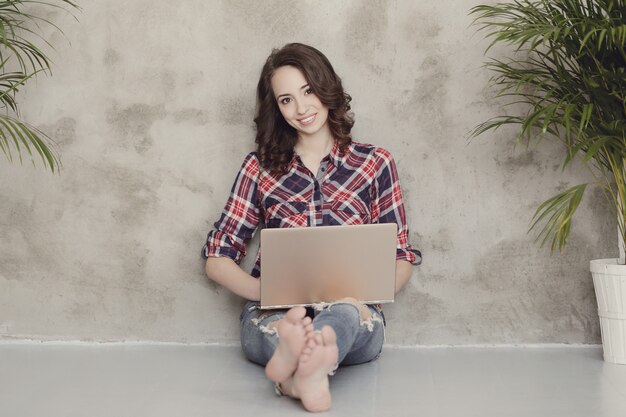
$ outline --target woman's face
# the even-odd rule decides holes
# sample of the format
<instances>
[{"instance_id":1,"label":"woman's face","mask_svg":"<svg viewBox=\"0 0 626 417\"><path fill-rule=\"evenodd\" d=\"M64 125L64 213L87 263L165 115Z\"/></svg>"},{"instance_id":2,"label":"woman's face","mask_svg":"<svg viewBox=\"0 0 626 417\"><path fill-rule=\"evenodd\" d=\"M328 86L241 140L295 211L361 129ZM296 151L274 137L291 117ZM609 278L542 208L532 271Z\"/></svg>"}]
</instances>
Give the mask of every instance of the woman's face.
<instances>
[{"instance_id":1,"label":"woman's face","mask_svg":"<svg viewBox=\"0 0 626 417\"><path fill-rule=\"evenodd\" d=\"M328 114L328 107L323 104L313 92L303 74L298 68L291 66L281 66L274 73L271 80L271 84L275 99L282 115L288 124L292 126L298 133L300 137L313 135L324 129L329 129L327 124Z\"/></svg>"}]
</instances>

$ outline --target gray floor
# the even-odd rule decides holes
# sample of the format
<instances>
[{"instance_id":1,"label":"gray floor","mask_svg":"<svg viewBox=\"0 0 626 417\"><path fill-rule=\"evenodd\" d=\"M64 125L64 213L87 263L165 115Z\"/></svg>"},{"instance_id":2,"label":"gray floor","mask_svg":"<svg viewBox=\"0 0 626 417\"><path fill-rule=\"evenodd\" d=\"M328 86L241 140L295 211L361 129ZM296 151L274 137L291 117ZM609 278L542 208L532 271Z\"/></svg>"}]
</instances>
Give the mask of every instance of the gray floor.
<instances>
[{"instance_id":1,"label":"gray floor","mask_svg":"<svg viewBox=\"0 0 626 417\"><path fill-rule=\"evenodd\" d=\"M135 417L252 416L283 416L306 415L297 402L285 397L276 397L261 368L245 361L237 347L197 346L140 346L106 345L97 346L25 345L2 344L0 348L0 416L5 417L87 417ZM341 369L332 380L333 407L329 415L347 416L496 417L518 416L575 417L626 417L626 366L603 363L601 349L597 347L545 348L458 348L386 349L378 361L370 364Z\"/></svg>"}]
</instances>

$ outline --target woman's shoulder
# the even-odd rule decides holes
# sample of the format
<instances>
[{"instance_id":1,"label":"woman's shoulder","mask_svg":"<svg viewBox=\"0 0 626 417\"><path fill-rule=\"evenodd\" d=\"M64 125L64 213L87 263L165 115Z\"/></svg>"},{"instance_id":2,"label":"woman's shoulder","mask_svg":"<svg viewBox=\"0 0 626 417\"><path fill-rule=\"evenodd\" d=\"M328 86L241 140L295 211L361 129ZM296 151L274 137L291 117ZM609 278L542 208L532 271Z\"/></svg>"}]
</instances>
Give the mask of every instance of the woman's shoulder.
<instances>
[{"instance_id":1,"label":"woman's shoulder","mask_svg":"<svg viewBox=\"0 0 626 417\"><path fill-rule=\"evenodd\" d=\"M241 171L254 176L258 175L260 165L256 150L247 154L244 159L240 170Z\"/></svg>"},{"instance_id":2,"label":"woman's shoulder","mask_svg":"<svg viewBox=\"0 0 626 417\"><path fill-rule=\"evenodd\" d=\"M248 165L250 164L255 165L259 165L259 162L258 155L257 151L253 151L249 153L244 157L244 165Z\"/></svg>"},{"instance_id":3,"label":"woman's shoulder","mask_svg":"<svg viewBox=\"0 0 626 417\"><path fill-rule=\"evenodd\" d=\"M350 151L362 157L371 158L378 161L388 161L393 159L392 155L389 151L382 147L366 143L362 143L354 141L350 145Z\"/></svg>"}]
</instances>

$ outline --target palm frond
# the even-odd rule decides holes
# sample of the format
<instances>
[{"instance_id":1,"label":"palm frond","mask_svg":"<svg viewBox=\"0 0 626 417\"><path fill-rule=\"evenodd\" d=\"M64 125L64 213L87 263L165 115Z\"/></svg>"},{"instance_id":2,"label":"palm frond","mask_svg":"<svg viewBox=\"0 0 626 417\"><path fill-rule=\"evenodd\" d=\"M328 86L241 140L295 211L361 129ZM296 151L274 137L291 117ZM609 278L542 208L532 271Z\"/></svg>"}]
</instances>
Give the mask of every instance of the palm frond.
<instances>
[{"instance_id":1,"label":"palm frond","mask_svg":"<svg viewBox=\"0 0 626 417\"><path fill-rule=\"evenodd\" d=\"M550 247L552 252L556 249L563 251L567 243L571 228L572 218L581 201L588 184L580 184L560 193L541 204L536 211L531 220L530 231L542 223L545 224L538 234L536 241L541 240L541 246L543 246L551 239Z\"/></svg>"},{"instance_id":2,"label":"palm frond","mask_svg":"<svg viewBox=\"0 0 626 417\"><path fill-rule=\"evenodd\" d=\"M54 172L60 169L61 164L56 154L50 147L52 140L45 133L38 129L23 122L16 118L0 114L0 143L2 143L2 149L8 159L12 161L11 146L17 151L20 161L23 162L22 153L22 149L27 152L34 164L33 153L33 148L41 159L45 168L47 168Z\"/></svg>"},{"instance_id":3,"label":"palm frond","mask_svg":"<svg viewBox=\"0 0 626 417\"><path fill-rule=\"evenodd\" d=\"M616 177L623 174L626 155L626 0L514 0L510 2L476 6L469 11L478 29L490 42L485 51L485 55L497 44L506 45L512 48L510 58L490 58L484 67L493 74L489 82L495 89L497 97L524 109L520 113L492 118L476 126L469 134L472 138L505 125L516 124L519 130L513 143L539 141L547 137L557 140L564 145L563 168L577 158L590 165L591 171L600 174L600 184L612 205L625 200L626 187L616 188ZM539 222L546 222L539 234L543 243L552 238L551 249L563 248L567 240L572 217L584 193L586 184L572 188L543 203L533 217L531 229L535 229Z\"/></svg>"},{"instance_id":4,"label":"palm frond","mask_svg":"<svg viewBox=\"0 0 626 417\"><path fill-rule=\"evenodd\" d=\"M54 172L58 171L61 165L58 157L51 146L53 142L46 134L21 120L16 95L21 87L30 79L42 72L51 75L51 60L39 45L52 49L54 48L42 35L42 25L48 25L62 33L61 29L51 21L34 13L48 8L54 8L64 10L78 8L76 3L66 0L9 0L0 2L0 108L5 111L0 113L0 150L10 162L17 156L21 163L26 153L34 164L36 159L41 160L44 166Z\"/></svg>"}]
</instances>

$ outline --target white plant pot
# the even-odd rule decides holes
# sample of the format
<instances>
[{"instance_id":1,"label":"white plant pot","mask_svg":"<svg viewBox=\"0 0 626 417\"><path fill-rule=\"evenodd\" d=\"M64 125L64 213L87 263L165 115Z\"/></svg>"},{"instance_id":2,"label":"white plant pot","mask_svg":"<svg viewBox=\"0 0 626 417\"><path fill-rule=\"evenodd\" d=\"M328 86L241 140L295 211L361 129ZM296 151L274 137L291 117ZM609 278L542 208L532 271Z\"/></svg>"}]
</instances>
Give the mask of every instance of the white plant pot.
<instances>
[{"instance_id":1,"label":"white plant pot","mask_svg":"<svg viewBox=\"0 0 626 417\"><path fill-rule=\"evenodd\" d=\"M618 265L618 259L599 259L590 261L590 269L592 274L597 301L604 355L604 360L611 363L626 364L626 265Z\"/></svg>"}]
</instances>

